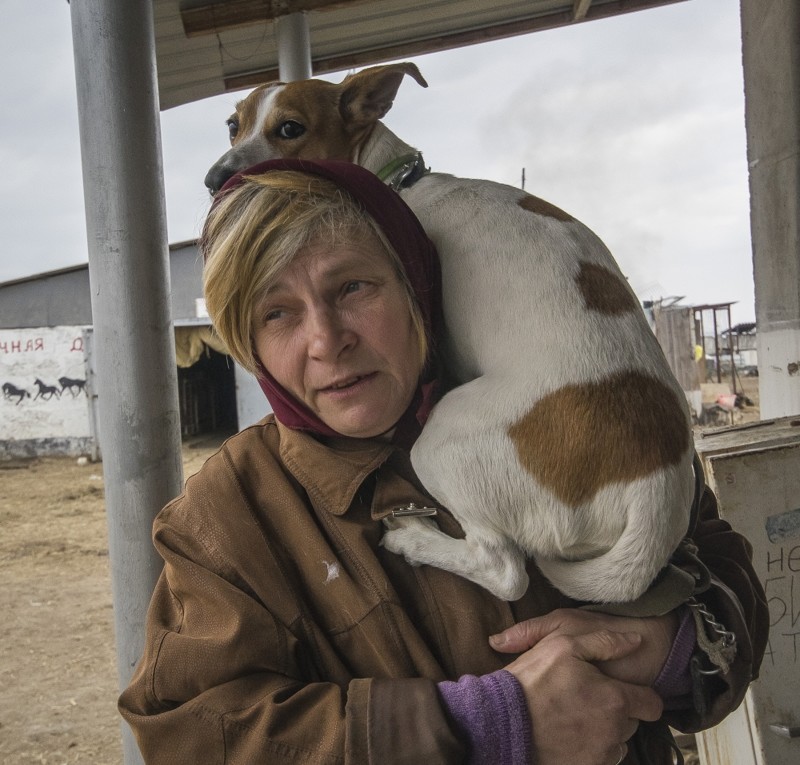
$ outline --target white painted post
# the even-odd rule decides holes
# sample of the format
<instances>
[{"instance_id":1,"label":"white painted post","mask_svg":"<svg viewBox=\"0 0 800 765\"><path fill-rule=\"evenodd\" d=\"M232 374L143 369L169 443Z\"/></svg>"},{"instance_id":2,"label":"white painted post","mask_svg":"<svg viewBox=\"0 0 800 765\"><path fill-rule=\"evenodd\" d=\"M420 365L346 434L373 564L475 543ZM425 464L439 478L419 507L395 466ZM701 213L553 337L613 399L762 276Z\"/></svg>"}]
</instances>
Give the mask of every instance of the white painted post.
<instances>
[{"instance_id":1,"label":"white painted post","mask_svg":"<svg viewBox=\"0 0 800 765\"><path fill-rule=\"evenodd\" d=\"M159 123L152 3L111 0L71 0L71 10L89 252L89 263L103 460L119 681L125 687L143 650L145 612L162 564L151 543L151 523L158 510L181 490L182 481L179 416L173 331L170 318L168 251ZM126 765L143 762L131 732L123 726L123 752Z\"/></svg>"},{"instance_id":2,"label":"white painted post","mask_svg":"<svg viewBox=\"0 0 800 765\"><path fill-rule=\"evenodd\" d=\"M275 25L275 33L278 47L279 75L281 81L288 82L310 78L312 74L310 40L308 20L305 13L299 12L277 18Z\"/></svg>"}]
</instances>

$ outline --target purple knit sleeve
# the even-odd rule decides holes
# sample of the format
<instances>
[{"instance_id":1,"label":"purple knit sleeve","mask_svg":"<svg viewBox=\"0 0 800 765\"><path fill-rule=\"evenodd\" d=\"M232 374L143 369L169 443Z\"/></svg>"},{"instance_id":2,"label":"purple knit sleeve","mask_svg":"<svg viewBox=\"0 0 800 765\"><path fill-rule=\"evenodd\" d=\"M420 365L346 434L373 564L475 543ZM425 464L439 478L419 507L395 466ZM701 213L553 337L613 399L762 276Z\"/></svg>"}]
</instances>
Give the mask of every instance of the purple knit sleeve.
<instances>
[{"instance_id":1,"label":"purple knit sleeve","mask_svg":"<svg viewBox=\"0 0 800 765\"><path fill-rule=\"evenodd\" d=\"M666 709L675 709L691 705L687 698L692 688L692 683L690 669L690 661L696 645L696 631L694 621L689 608L684 608L678 630L669 655L654 684L653 688L664 701ZM687 699L687 705L683 704L683 699Z\"/></svg>"},{"instance_id":2,"label":"purple knit sleeve","mask_svg":"<svg viewBox=\"0 0 800 765\"><path fill-rule=\"evenodd\" d=\"M531 739L531 726L527 706L522 687L511 673L504 669L482 676L464 675L457 682L445 681L438 683L438 691L448 714L470 745L469 765L527 765L530 761Z\"/></svg>"}]
</instances>

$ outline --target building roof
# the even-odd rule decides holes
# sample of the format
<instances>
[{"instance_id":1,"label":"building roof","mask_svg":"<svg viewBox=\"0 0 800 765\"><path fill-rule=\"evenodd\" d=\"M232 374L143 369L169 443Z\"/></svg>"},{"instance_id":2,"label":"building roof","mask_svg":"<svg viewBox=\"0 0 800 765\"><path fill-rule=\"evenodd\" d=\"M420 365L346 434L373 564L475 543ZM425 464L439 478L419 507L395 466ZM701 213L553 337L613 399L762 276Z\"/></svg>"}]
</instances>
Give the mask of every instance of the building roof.
<instances>
[{"instance_id":1,"label":"building roof","mask_svg":"<svg viewBox=\"0 0 800 765\"><path fill-rule=\"evenodd\" d=\"M0 330L39 327L92 325L91 296L88 264L84 263L0 283ZM198 300L202 299L202 264L198 258L195 240L170 244L170 274L172 314L177 324L202 324L208 322L199 312Z\"/></svg>"},{"instance_id":2,"label":"building roof","mask_svg":"<svg viewBox=\"0 0 800 765\"><path fill-rule=\"evenodd\" d=\"M241 89L278 79L278 52L274 25L279 17L304 11L308 18L312 60L312 74L316 75L429 53L669 4L682 0L472 0L153 0L159 90L162 109Z\"/></svg>"},{"instance_id":3,"label":"building roof","mask_svg":"<svg viewBox=\"0 0 800 765\"><path fill-rule=\"evenodd\" d=\"M0 289L14 285L22 284L28 282L33 282L79 271L88 270L88 261L74 265L32 274L5 281L0 281ZM170 252L183 249L187 247L191 247L196 245L197 239L189 239L168 244Z\"/></svg>"},{"instance_id":4,"label":"building roof","mask_svg":"<svg viewBox=\"0 0 800 765\"><path fill-rule=\"evenodd\" d=\"M76 264L78 265L69 266L29 275L1 282L0 283L0 290L4 288L54 277L64 274L68 274L88 269L88 263Z\"/></svg>"}]
</instances>

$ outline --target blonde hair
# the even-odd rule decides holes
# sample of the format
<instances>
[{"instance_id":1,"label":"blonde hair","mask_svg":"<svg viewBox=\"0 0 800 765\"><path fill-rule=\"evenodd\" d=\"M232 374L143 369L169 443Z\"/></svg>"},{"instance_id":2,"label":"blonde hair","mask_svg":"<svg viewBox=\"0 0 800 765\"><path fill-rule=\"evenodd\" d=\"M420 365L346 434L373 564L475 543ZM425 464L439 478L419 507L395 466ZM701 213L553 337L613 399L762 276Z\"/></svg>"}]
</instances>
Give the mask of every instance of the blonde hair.
<instances>
[{"instance_id":1,"label":"blonde hair","mask_svg":"<svg viewBox=\"0 0 800 765\"><path fill-rule=\"evenodd\" d=\"M261 175L248 176L213 206L206 220L200 246L205 261L203 283L206 306L216 331L227 347L231 356L248 371L256 373L257 365L253 344L254 312L261 298L300 251L322 240L332 246L373 237L381 244L405 288L412 321L418 340L421 363L425 364L428 348L422 315L400 259L381 229L351 196L327 179L294 171L275 170Z\"/></svg>"}]
</instances>

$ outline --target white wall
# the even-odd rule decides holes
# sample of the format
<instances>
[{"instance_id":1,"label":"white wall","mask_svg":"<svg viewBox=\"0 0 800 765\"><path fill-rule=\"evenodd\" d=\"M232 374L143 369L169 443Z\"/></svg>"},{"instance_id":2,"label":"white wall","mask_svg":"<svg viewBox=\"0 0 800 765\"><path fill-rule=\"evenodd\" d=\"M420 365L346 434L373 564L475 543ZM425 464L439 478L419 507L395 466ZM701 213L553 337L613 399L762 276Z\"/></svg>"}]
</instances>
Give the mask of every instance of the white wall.
<instances>
[{"instance_id":1,"label":"white wall","mask_svg":"<svg viewBox=\"0 0 800 765\"><path fill-rule=\"evenodd\" d=\"M51 328L0 330L0 383L3 387L3 394L0 400L0 441L26 441L44 439L84 439L90 436L88 401L85 390L79 384L85 380L85 371L82 333L83 327L59 327ZM60 383L59 378L69 378L79 382L71 390ZM40 390L36 383L36 379L57 391ZM25 396L13 394L10 386L25 392Z\"/></svg>"},{"instance_id":2,"label":"white wall","mask_svg":"<svg viewBox=\"0 0 800 765\"><path fill-rule=\"evenodd\" d=\"M272 411L270 406L255 377L235 363L235 373L238 427L240 431L257 422Z\"/></svg>"},{"instance_id":3,"label":"white wall","mask_svg":"<svg viewBox=\"0 0 800 765\"><path fill-rule=\"evenodd\" d=\"M0 458L48 453L88 454L92 443L89 404L85 388L62 388L59 378L68 378L83 382L86 376L82 326L51 328L0 330L0 386L10 385L27 395L17 396L10 389L0 394ZM272 411L254 376L235 365L238 427L242 429L258 421ZM56 393L40 392L35 379L57 389Z\"/></svg>"}]
</instances>

